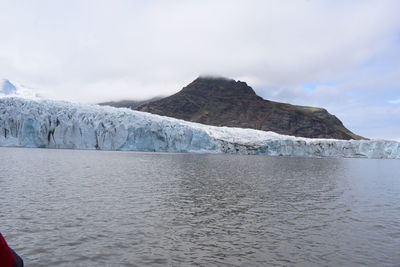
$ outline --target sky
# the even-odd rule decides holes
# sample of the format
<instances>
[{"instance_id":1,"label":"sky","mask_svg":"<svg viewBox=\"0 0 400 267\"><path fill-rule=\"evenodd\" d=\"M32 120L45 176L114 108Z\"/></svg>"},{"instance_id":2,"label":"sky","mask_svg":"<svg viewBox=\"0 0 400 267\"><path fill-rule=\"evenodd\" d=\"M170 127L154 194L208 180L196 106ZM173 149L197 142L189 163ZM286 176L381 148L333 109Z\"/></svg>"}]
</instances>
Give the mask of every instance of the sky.
<instances>
[{"instance_id":1,"label":"sky","mask_svg":"<svg viewBox=\"0 0 400 267\"><path fill-rule=\"evenodd\" d=\"M144 1L126 0L0 0L0 76L36 89L44 96L54 99L88 103L124 99L143 99L155 96L166 96L176 92L200 75L222 76L248 82L258 94L266 99L296 104L323 107L341 119L348 128L357 134L371 138L400 139L400 15L400 1L396 0L171 0L148 0Z\"/></svg>"}]
</instances>

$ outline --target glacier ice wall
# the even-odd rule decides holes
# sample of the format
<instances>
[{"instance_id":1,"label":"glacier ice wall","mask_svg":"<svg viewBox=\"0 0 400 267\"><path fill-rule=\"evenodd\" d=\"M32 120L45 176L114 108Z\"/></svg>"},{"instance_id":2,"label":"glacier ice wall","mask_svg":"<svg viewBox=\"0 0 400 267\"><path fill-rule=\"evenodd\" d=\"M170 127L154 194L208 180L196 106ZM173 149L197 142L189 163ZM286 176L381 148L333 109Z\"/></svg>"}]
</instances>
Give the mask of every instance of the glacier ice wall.
<instances>
[{"instance_id":1,"label":"glacier ice wall","mask_svg":"<svg viewBox=\"0 0 400 267\"><path fill-rule=\"evenodd\" d=\"M88 105L46 100L30 100L18 98L2 98L0 102L0 146L33 147L48 148L83 149L117 150L177 152L220 153L255 154L290 156L343 157L392 158L400 158L400 142L379 140L366 141L299 138L281 135L275 133L246 129L208 126L142 112L94 105Z\"/></svg>"}]
</instances>

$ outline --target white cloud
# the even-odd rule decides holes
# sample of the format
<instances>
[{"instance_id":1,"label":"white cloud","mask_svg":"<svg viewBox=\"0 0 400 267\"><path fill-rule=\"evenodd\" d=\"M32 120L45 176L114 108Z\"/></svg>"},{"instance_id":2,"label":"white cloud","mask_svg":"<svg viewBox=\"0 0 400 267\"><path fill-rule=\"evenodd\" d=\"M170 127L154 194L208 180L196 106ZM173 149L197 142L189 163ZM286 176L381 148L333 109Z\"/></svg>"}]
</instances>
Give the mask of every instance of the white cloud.
<instances>
[{"instance_id":1,"label":"white cloud","mask_svg":"<svg viewBox=\"0 0 400 267\"><path fill-rule=\"evenodd\" d=\"M391 104L400 104L400 99L396 99L394 100L387 101Z\"/></svg>"},{"instance_id":2,"label":"white cloud","mask_svg":"<svg viewBox=\"0 0 400 267\"><path fill-rule=\"evenodd\" d=\"M395 1L239 1L148 1L142 3L135 1L5 1L0 29L2 33L0 45L0 70L8 76L44 86L55 94L68 95L66 84L79 89L81 95L71 94L69 98L88 100L93 99L92 90L86 90L96 85L101 95L112 97L118 94L122 97L171 93L189 79L203 73L226 75L234 78L249 77L263 87L276 86L292 86L309 81L335 78L372 59L391 45L390 36L397 28L399 3ZM132 84L130 91L120 84ZM146 92L141 89L140 84L146 84ZM112 91L107 87L114 83ZM163 83L171 86L162 87Z\"/></svg>"},{"instance_id":3,"label":"white cloud","mask_svg":"<svg viewBox=\"0 0 400 267\"><path fill-rule=\"evenodd\" d=\"M353 1L335 0L242 0L164 1L160 0L140 1L121 0L115 1L97 0L23 1L3 0L1 4L2 14L0 18L0 76L42 89L44 93L53 98L88 102L167 95L175 92L201 74L216 74L247 81L263 96L295 103L334 107L333 111L347 110L355 101L359 106L372 105L379 106L376 101L386 101L392 98L400 73L399 35L400 23L400 2L396 0L357 0ZM303 92L302 85L311 83L322 84L328 82L338 82L337 86L318 86L314 92ZM387 100L382 100L374 93L382 90L393 90L383 93ZM358 125L362 118L348 120L350 125ZM353 113L350 108L345 115L344 120Z\"/></svg>"}]
</instances>

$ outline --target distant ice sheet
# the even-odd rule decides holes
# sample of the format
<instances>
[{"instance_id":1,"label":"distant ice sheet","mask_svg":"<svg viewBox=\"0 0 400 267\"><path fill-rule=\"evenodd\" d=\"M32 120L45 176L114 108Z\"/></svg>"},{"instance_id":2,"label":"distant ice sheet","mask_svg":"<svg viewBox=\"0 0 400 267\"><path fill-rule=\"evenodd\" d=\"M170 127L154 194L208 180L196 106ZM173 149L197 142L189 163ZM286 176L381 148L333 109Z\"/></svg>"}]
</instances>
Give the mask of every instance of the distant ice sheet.
<instances>
[{"instance_id":1,"label":"distant ice sheet","mask_svg":"<svg viewBox=\"0 0 400 267\"><path fill-rule=\"evenodd\" d=\"M82 149L146 151L212 153L262 154L269 155L319 157L355 157L378 158L400 158L400 143L395 141L377 140L366 141L300 138L262 131L247 129L209 126L127 109L120 109L104 106L79 104L39 99L32 100L12 97L0 98L0 146Z\"/></svg>"}]
</instances>

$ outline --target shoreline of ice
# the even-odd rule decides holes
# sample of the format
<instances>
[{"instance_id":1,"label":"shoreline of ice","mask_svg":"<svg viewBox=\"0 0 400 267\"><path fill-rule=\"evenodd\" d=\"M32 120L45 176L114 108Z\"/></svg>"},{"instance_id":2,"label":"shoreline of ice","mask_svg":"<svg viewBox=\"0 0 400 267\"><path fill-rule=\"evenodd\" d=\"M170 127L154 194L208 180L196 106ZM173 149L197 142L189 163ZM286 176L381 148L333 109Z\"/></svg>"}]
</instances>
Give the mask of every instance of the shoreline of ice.
<instances>
[{"instance_id":1,"label":"shoreline of ice","mask_svg":"<svg viewBox=\"0 0 400 267\"><path fill-rule=\"evenodd\" d=\"M391 158L400 160L400 142L383 140L355 140L313 139L281 135L276 133L249 129L209 126L143 112L103 106L72 103L39 99L33 100L9 97L0 99L0 146L81 149L137 151L178 152L204 153L262 154L276 156L335 157Z\"/></svg>"}]
</instances>

